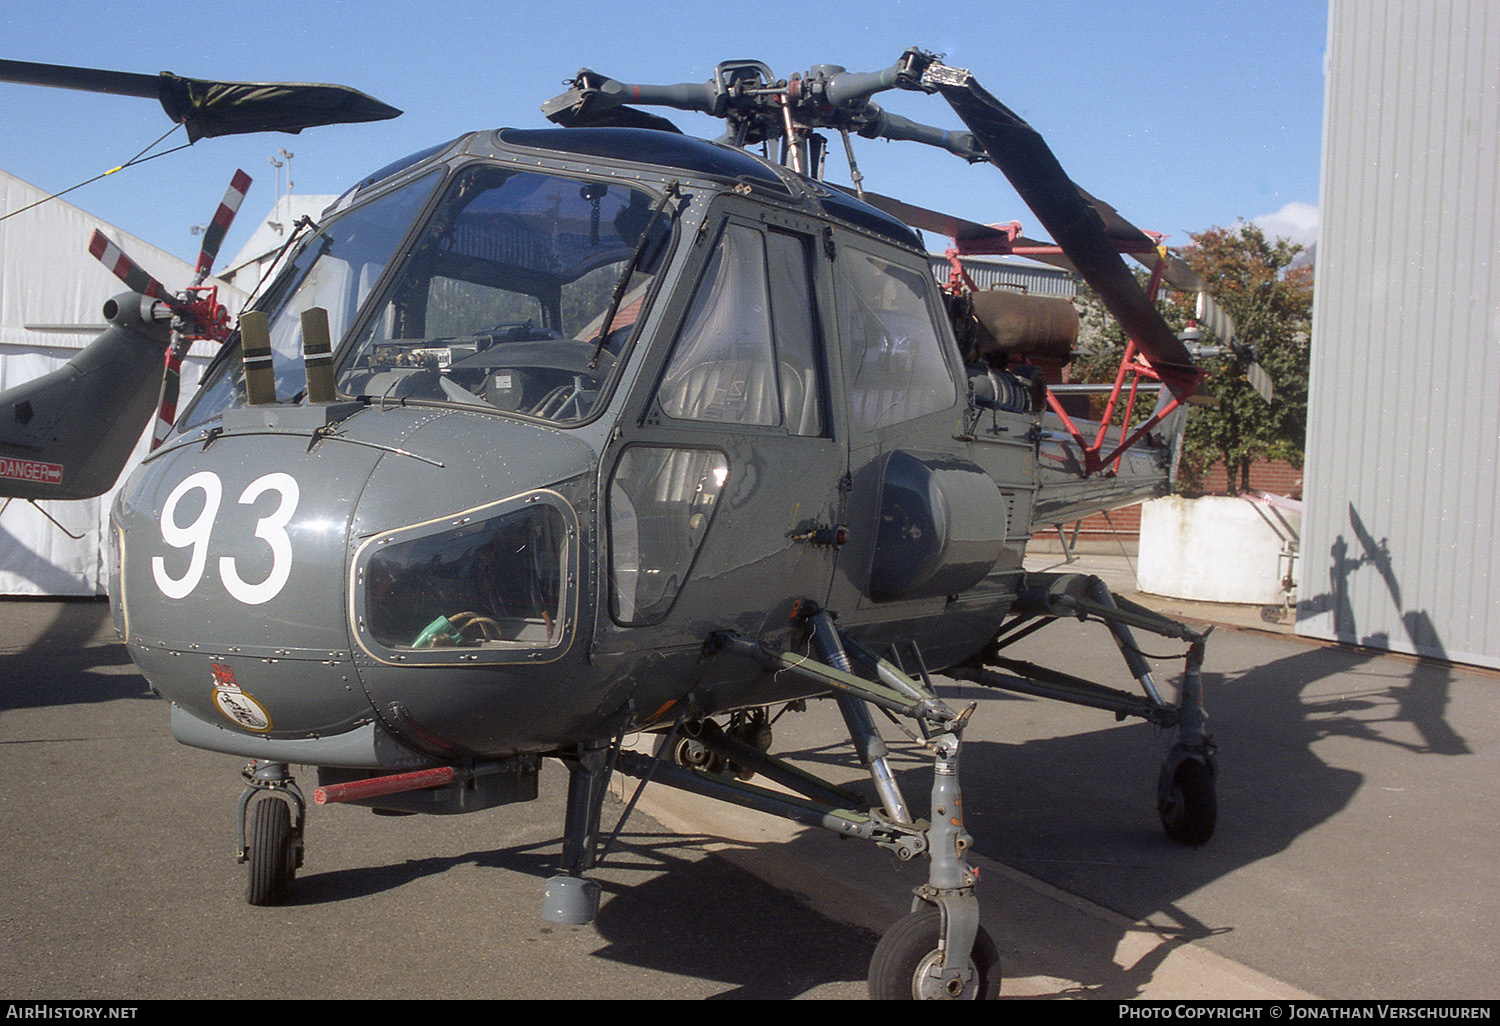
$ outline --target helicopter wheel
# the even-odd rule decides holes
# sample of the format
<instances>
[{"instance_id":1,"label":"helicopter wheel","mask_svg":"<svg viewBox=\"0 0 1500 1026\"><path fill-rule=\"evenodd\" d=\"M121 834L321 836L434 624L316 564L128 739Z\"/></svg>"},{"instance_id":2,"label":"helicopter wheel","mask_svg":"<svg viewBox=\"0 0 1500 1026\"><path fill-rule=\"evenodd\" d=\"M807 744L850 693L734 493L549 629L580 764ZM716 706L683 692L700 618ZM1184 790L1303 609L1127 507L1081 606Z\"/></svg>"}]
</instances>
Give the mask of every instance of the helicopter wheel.
<instances>
[{"instance_id":1,"label":"helicopter wheel","mask_svg":"<svg viewBox=\"0 0 1500 1026\"><path fill-rule=\"evenodd\" d=\"M1169 792L1159 803L1159 812L1162 824L1168 837L1180 843L1196 846L1206 843L1212 835L1216 826L1217 805L1215 785L1212 772L1203 762L1191 758L1183 761L1175 770Z\"/></svg>"},{"instance_id":2,"label":"helicopter wheel","mask_svg":"<svg viewBox=\"0 0 1500 1026\"><path fill-rule=\"evenodd\" d=\"M942 964L939 943L942 930L942 917L938 908L928 907L912 913L897 922L881 939L871 960L868 979L869 996L874 1000L897 1000L950 999L964 1000L993 999L999 996L1001 983L998 949L985 929L980 927L970 954L975 979L959 993L950 993L928 972Z\"/></svg>"},{"instance_id":3,"label":"helicopter wheel","mask_svg":"<svg viewBox=\"0 0 1500 1026\"><path fill-rule=\"evenodd\" d=\"M249 838L247 853L248 867L247 903L262 906L276 905L285 901L290 895L297 865L297 846L292 830L288 803L269 797L258 802L251 808Z\"/></svg>"}]
</instances>

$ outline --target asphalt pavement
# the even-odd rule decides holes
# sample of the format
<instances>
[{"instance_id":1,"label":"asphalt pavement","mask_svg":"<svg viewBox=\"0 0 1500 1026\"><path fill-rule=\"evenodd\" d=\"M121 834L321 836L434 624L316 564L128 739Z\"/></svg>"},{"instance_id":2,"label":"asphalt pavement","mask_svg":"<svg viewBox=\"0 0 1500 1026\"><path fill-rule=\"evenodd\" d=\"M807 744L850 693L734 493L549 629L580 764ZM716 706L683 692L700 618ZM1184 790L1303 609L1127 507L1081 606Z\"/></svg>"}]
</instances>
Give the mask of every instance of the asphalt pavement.
<instances>
[{"instance_id":1,"label":"asphalt pavement","mask_svg":"<svg viewBox=\"0 0 1500 1026\"><path fill-rule=\"evenodd\" d=\"M599 876L606 895L596 923L561 927L539 918L542 884L559 860L564 771L546 764L539 801L465 816L388 818L353 808L315 809L295 902L272 909L244 904L244 870L232 858L240 760L185 748L171 740L164 704L151 695L114 637L103 601L7 600L0 610L0 988L9 999L384 998L846 999L863 997L865 971L879 934L903 913L924 873L869 846L649 786ZM1202 608L1135 594L1125 558L1086 557L1067 568L1100 575L1125 595L1215 628L1203 672L1219 752L1219 828L1205 846L1185 849L1163 837L1154 810L1155 773L1168 738L1154 728L1087 709L947 683L945 697L979 705L964 738L966 827L974 836L984 922L1000 948L1007 996L1099 999L1494 998L1500 995L1500 797L1496 793L1500 674L1310 642L1250 610ZM1128 688L1131 682L1101 627L1061 621L1025 641L1019 656ZM775 750L836 780L858 781L831 702L777 722ZM900 782L913 806L924 810L932 767L920 748L886 726ZM1182 665L1172 643L1147 644L1169 692ZM611 826L634 782L624 781L605 813Z\"/></svg>"}]
</instances>

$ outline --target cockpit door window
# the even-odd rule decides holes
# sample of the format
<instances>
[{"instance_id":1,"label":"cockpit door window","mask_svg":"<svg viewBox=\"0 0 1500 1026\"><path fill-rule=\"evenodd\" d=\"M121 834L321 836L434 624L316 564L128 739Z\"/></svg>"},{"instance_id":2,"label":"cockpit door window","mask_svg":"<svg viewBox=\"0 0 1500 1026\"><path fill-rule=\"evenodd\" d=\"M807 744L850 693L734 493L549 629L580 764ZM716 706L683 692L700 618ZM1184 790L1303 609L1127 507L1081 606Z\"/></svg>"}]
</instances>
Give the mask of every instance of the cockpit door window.
<instances>
[{"instance_id":1,"label":"cockpit door window","mask_svg":"<svg viewBox=\"0 0 1500 1026\"><path fill-rule=\"evenodd\" d=\"M897 424L952 407L957 399L956 386L943 343L936 326L931 302L932 282L918 271L852 247L845 247L841 253L836 278L847 396L852 427L866 431Z\"/></svg>"},{"instance_id":2,"label":"cockpit door window","mask_svg":"<svg viewBox=\"0 0 1500 1026\"><path fill-rule=\"evenodd\" d=\"M822 378L818 368L815 324L806 243L802 237L732 222L727 224L698 284L656 397L663 413L674 420L701 421L748 426L783 427L793 435L823 435Z\"/></svg>"}]
</instances>

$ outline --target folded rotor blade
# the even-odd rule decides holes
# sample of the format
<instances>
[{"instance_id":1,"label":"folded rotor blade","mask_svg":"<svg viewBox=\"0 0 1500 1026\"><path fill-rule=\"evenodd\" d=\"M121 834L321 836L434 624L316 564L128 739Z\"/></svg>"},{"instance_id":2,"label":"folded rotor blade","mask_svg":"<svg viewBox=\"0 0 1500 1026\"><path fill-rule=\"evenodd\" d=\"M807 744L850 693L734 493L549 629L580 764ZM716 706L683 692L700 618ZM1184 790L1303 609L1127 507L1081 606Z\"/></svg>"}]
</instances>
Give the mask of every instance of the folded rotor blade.
<instances>
[{"instance_id":1,"label":"folded rotor blade","mask_svg":"<svg viewBox=\"0 0 1500 1026\"><path fill-rule=\"evenodd\" d=\"M966 74L961 81L939 82L938 88L1002 172L1111 313L1136 343L1175 395L1186 396L1200 378L1189 353L1125 265L1101 215L1067 175L1041 136L1026 122L983 89Z\"/></svg>"},{"instance_id":2,"label":"folded rotor blade","mask_svg":"<svg viewBox=\"0 0 1500 1026\"><path fill-rule=\"evenodd\" d=\"M185 126L192 142L200 138L267 131L298 133L307 127L381 120L397 117L403 112L352 88L339 85L307 83L241 83L185 78L162 72L160 100L169 117Z\"/></svg>"},{"instance_id":3,"label":"folded rotor blade","mask_svg":"<svg viewBox=\"0 0 1500 1026\"><path fill-rule=\"evenodd\" d=\"M938 234L955 241L963 252L1009 252L1009 246L1015 236L1013 231L1002 227L985 225L956 216L921 207L877 193L864 192L863 201L913 227ZM856 195L852 190L843 189L851 195Z\"/></svg>"},{"instance_id":4,"label":"folded rotor blade","mask_svg":"<svg viewBox=\"0 0 1500 1026\"><path fill-rule=\"evenodd\" d=\"M1195 320L1213 333L1219 343L1232 351L1253 389L1268 403L1274 398L1274 388L1270 376L1258 362L1249 348L1236 342L1234 320L1217 303L1210 292L1207 284L1187 262L1167 251L1148 235L1127 221L1112 207L1080 189L1080 193L1100 216L1108 235L1117 245L1121 252L1128 253L1154 274L1159 272L1161 280L1176 292L1196 293Z\"/></svg>"},{"instance_id":5,"label":"folded rotor blade","mask_svg":"<svg viewBox=\"0 0 1500 1026\"><path fill-rule=\"evenodd\" d=\"M1236 345L1234 319L1216 303L1206 284L1187 262L1161 248L1144 232L1125 221L1112 208L1079 190L1100 215L1110 238L1153 273L1161 263L1161 279L1175 291L1196 293L1195 319L1234 352L1252 387L1269 403L1274 393L1272 380L1247 347ZM1016 234L1014 225L1006 227L987 225L915 205L883 195L866 192L863 201L913 227L952 239L961 254L1015 255L1077 273L1073 260L1057 252L1058 247Z\"/></svg>"},{"instance_id":6,"label":"folded rotor blade","mask_svg":"<svg viewBox=\"0 0 1500 1026\"><path fill-rule=\"evenodd\" d=\"M200 284L212 273L212 265L252 181L244 170L237 170L225 195L204 233L204 238L197 261L195 284Z\"/></svg>"},{"instance_id":7,"label":"folded rotor blade","mask_svg":"<svg viewBox=\"0 0 1500 1026\"><path fill-rule=\"evenodd\" d=\"M264 131L300 132L305 127L382 120L399 116L402 112L348 86L305 83L240 83L179 77L169 72L152 75L0 59L0 80L102 93L156 98L172 120L186 126L190 142L207 137Z\"/></svg>"}]
</instances>

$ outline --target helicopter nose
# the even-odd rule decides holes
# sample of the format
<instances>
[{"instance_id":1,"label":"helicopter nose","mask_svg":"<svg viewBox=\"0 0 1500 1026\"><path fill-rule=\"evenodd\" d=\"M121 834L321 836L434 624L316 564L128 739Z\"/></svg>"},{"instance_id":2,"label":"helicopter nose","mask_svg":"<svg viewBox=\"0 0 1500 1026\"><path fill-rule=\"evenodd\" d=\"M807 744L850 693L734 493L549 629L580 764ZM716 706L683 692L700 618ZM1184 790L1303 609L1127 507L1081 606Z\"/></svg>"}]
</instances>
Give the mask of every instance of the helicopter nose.
<instances>
[{"instance_id":1,"label":"helicopter nose","mask_svg":"<svg viewBox=\"0 0 1500 1026\"><path fill-rule=\"evenodd\" d=\"M343 582L348 532L356 500L379 459L381 451L361 446L309 445L309 431L246 427L222 430L205 444L182 444L163 449L144 462L118 496L113 513L114 566L111 590L117 627L148 681L179 710L220 730L269 738L301 738L346 732L371 717L351 662Z\"/></svg>"},{"instance_id":2,"label":"helicopter nose","mask_svg":"<svg viewBox=\"0 0 1500 1026\"><path fill-rule=\"evenodd\" d=\"M252 407L225 412L221 428L158 450L142 463L115 501L111 592L117 628L148 681L173 704L174 733L185 743L214 750L321 765L385 765L386 730L410 738L407 719L447 723L454 700L472 701L508 671L557 660L570 648L577 626L581 527L596 463L591 448L552 429L483 414L423 409L363 409L351 414L314 407ZM430 688L435 675L464 687Z\"/></svg>"}]
</instances>

